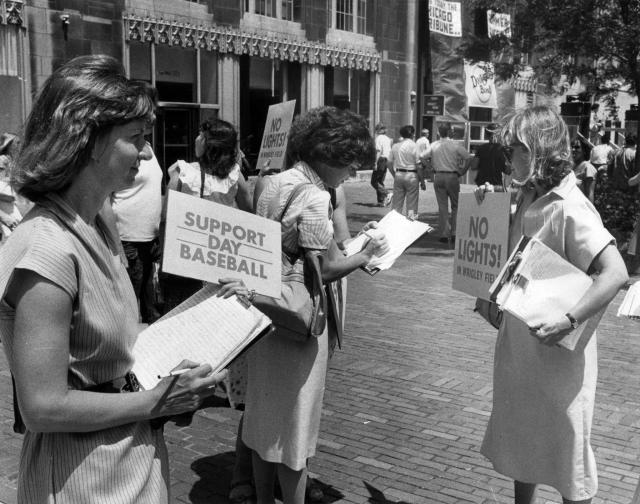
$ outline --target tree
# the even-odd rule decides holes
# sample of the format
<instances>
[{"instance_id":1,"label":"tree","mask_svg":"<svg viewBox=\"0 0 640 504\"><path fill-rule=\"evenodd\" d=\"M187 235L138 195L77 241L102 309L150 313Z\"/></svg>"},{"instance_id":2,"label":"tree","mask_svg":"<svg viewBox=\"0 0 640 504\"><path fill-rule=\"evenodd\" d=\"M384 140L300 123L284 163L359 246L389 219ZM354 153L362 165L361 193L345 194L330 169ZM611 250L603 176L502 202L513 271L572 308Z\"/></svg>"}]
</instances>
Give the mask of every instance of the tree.
<instances>
[{"instance_id":1,"label":"tree","mask_svg":"<svg viewBox=\"0 0 640 504\"><path fill-rule=\"evenodd\" d=\"M497 77L504 79L517 75L524 67L521 57L522 53L534 55L529 64L539 83L547 85L548 93L561 92L563 79L573 83L579 78L589 94L600 96L614 93L623 86L628 86L635 96L640 96L640 0L530 0L469 0L464 4L480 13L479 20L487 9L512 15L512 38L502 36L490 39L481 30L479 35L467 34L461 50L463 56L474 61L490 60L494 62Z\"/></svg>"}]
</instances>

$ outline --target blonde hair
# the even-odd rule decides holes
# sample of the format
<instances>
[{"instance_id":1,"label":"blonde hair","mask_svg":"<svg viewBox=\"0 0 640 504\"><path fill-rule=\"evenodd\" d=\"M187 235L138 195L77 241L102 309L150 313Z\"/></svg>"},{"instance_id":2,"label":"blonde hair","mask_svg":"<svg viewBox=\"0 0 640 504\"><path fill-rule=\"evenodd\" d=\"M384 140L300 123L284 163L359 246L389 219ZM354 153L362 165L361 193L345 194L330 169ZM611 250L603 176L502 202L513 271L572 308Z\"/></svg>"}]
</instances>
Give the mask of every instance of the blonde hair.
<instances>
[{"instance_id":1,"label":"blonde hair","mask_svg":"<svg viewBox=\"0 0 640 504\"><path fill-rule=\"evenodd\" d=\"M530 154L530 172L537 183L546 190L553 188L572 170L573 164L569 134L566 124L559 114L547 106L536 106L530 108L519 110L507 117L499 134L502 144L508 146L518 142L524 145Z\"/></svg>"}]
</instances>

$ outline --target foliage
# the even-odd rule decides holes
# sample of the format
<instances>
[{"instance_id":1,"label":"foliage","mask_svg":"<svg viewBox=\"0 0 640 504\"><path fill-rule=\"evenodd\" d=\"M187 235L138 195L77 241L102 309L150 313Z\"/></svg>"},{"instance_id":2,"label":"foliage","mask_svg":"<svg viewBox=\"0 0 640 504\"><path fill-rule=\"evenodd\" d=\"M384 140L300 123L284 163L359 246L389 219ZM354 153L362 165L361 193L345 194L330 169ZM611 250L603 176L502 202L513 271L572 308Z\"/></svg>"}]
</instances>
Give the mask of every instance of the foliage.
<instances>
[{"instance_id":1,"label":"foliage","mask_svg":"<svg viewBox=\"0 0 640 504\"><path fill-rule=\"evenodd\" d=\"M521 54L531 54L534 58L529 63L539 83L545 84L550 92L562 92L563 78L572 83L579 77L590 94L605 95L615 91L621 86L629 86L636 95L640 94L640 0L467 0L464 5L474 11L484 12L488 9L511 14L512 22L512 37L489 38L468 33L461 47L462 56L474 61L489 60L494 62L497 76L504 80L517 74L526 67L521 58Z\"/></svg>"}]
</instances>

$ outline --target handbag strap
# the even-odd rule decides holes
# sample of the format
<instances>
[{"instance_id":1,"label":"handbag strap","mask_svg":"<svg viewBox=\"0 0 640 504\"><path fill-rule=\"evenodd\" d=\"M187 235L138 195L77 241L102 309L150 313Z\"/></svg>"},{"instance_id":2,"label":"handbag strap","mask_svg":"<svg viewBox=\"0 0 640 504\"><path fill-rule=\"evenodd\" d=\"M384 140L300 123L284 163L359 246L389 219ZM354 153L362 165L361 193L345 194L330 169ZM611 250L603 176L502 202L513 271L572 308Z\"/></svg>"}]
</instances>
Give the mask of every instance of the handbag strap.
<instances>
[{"instance_id":1,"label":"handbag strap","mask_svg":"<svg viewBox=\"0 0 640 504\"><path fill-rule=\"evenodd\" d=\"M281 222L293 202L302 191L308 186L312 186L311 182L302 182L294 187L289 195L285 204L282 210L278 219L277 220Z\"/></svg>"}]
</instances>

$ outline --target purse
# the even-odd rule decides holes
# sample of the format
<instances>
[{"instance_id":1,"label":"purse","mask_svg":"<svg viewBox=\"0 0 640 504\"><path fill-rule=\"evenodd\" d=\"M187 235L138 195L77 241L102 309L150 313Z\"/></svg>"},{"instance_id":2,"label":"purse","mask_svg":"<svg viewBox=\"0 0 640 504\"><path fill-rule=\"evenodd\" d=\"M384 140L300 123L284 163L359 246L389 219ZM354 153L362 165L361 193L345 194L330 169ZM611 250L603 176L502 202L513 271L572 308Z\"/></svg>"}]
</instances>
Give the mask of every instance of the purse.
<instances>
[{"instance_id":1,"label":"purse","mask_svg":"<svg viewBox=\"0 0 640 504\"><path fill-rule=\"evenodd\" d=\"M503 318L503 312L498 307L497 303L486 300L481 298L477 298L476 301L474 311L480 314L485 320L491 324L494 328L499 329Z\"/></svg>"},{"instance_id":2,"label":"purse","mask_svg":"<svg viewBox=\"0 0 640 504\"><path fill-rule=\"evenodd\" d=\"M253 304L270 318L276 327L278 332L298 341L306 341L311 337L318 337L323 334L327 323L327 300L326 293L323 287L322 277L317 252L300 249L297 254L291 255L283 251L282 258L281 297L277 299L262 295L256 295L253 300ZM281 222L292 203L304 189L313 184L303 183L294 187L287 200L278 220ZM294 266L301 257L303 258L303 272L296 270Z\"/></svg>"}]
</instances>

